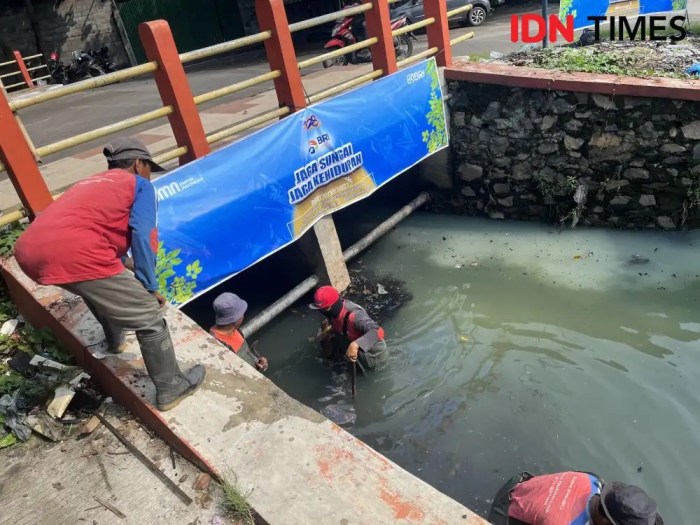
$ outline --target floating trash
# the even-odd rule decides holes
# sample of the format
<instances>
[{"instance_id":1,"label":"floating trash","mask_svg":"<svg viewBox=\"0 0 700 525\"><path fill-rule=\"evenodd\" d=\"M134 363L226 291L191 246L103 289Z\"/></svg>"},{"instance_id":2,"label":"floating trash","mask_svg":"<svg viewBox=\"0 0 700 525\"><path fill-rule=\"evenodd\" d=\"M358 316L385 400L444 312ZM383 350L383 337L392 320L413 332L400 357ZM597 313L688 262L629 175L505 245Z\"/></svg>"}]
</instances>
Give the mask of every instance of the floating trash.
<instances>
[{"instance_id":1,"label":"floating trash","mask_svg":"<svg viewBox=\"0 0 700 525\"><path fill-rule=\"evenodd\" d=\"M645 264L649 262L650 262L650 260L637 254L634 254L630 259L630 264Z\"/></svg>"},{"instance_id":2,"label":"floating trash","mask_svg":"<svg viewBox=\"0 0 700 525\"><path fill-rule=\"evenodd\" d=\"M353 407L348 405L330 405L323 408L321 412L324 416L338 425L345 425L354 424L357 419L357 415L355 412Z\"/></svg>"}]
</instances>

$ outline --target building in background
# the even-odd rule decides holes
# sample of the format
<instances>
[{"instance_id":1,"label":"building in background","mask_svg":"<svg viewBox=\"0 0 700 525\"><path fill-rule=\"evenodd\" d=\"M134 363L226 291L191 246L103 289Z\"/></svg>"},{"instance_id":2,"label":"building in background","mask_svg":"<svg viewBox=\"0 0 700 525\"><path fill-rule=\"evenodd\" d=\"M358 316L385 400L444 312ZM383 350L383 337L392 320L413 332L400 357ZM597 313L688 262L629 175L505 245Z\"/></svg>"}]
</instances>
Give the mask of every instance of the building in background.
<instances>
[{"instance_id":1,"label":"building in background","mask_svg":"<svg viewBox=\"0 0 700 525\"><path fill-rule=\"evenodd\" d=\"M184 52L252 34L258 31L253 0L1 0L0 5L0 61L11 59L11 51L17 49L24 55L42 53L46 56L56 50L67 63L72 52L108 46L115 62L121 66L145 61L145 55L138 36L138 25L146 20L164 19L170 23L179 51ZM303 20L340 9L340 0L284 0L290 22Z\"/></svg>"}]
</instances>

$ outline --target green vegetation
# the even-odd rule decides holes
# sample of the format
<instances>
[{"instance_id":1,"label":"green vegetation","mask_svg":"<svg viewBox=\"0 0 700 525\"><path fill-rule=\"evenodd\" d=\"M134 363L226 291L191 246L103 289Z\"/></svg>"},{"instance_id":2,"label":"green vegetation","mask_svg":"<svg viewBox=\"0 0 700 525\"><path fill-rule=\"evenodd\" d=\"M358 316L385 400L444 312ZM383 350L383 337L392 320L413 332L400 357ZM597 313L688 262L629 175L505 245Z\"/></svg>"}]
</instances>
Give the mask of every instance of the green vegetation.
<instances>
[{"instance_id":1,"label":"green vegetation","mask_svg":"<svg viewBox=\"0 0 700 525\"><path fill-rule=\"evenodd\" d=\"M192 297L197 284L197 278L202 271L199 260L187 265L185 269L186 276L177 276L178 270L175 268L181 265L183 261L180 257L181 249L176 249L167 252L162 241L158 247L156 271L160 291L167 300L175 304L182 304Z\"/></svg>"},{"instance_id":2,"label":"green vegetation","mask_svg":"<svg viewBox=\"0 0 700 525\"><path fill-rule=\"evenodd\" d=\"M220 484L223 493L222 508L228 516L243 525L254 525L255 521L252 508L248 502L247 497L250 493L244 495L238 487L237 481L232 482L225 479Z\"/></svg>"},{"instance_id":3,"label":"green vegetation","mask_svg":"<svg viewBox=\"0 0 700 525\"><path fill-rule=\"evenodd\" d=\"M700 183L694 180L693 183L688 187L681 214L681 221L680 228L684 227L687 220L692 217L695 216L700 208Z\"/></svg>"},{"instance_id":4,"label":"green vegetation","mask_svg":"<svg viewBox=\"0 0 700 525\"><path fill-rule=\"evenodd\" d=\"M444 103L442 98L439 94L440 83L435 60L429 60L426 64L426 72L431 79L431 89L430 110L426 116L429 127L422 135L423 142L427 145L428 152L432 153L447 145L448 143L444 110Z\"/></svg>"},{"instance_id":5,"label":"green vegetation","mask_svg":"<svg viewBox=\"0 0 700 525\"><path fill-rule=\"evenodd\" d=\"M566 15L571 15L575 17L576 13L573 9L572 11L573 4L573 0L561 0L560 3L560 12L565 14Z\"/></svg>"},{"instance_id":6,"label":"green vegetation","mask_svg":"<svg viewBox=\"0 0 700 525\"><path fill-rule=\"evenodd\" d=\"M19 352L23 352L32 356L38 354L64 364L68 364L72 361L70 356L67 352L48 330L35 328L25 322L19 323L14 333L8 336L0 335L0 397L6 394L12 395L16 394L21 395L28 404L40 404L51 394L57 385L29 380L10 368L7 362L9 358ZM12 254L15 242L25 228L22 224L15 224L0 231L0 256L6 257ZM0 284L0 326L6 321L18 318L19 314L16 307L9 297L7 290L4 285ZM13 445L18 441L12 434L5 435L3 428L4 421L0 415L0 449Z\"/></svg>"},{"instance_id":7,"label":"green vegetation","mask_svg":"<svg viewBox=\"0 0 700 525\"><path fill-rule=\"evenodd\" d=\"M683 70L667 68L663 69L663 64L658 64L659 57L656 49L640 47L630 52L629 51L604 49L592 46L584 47L552 48L535 53L532 57L532 65L540 68L570 72L583 72L642 77L660 76L678 78L688 78Z\"/></svg>"},{"instance_id":8,"label":"green vegetation","mask_svg":"<svg viewBox=\"0 0 700 525\"><path fill-rule=\"evenodd\" d=\"M26 230L26 225L22 223L16 222L6 227L0 234L0 257L6 257L12 255L14 251L14 246L18 238Z\"/></svg>"}]
</instances>

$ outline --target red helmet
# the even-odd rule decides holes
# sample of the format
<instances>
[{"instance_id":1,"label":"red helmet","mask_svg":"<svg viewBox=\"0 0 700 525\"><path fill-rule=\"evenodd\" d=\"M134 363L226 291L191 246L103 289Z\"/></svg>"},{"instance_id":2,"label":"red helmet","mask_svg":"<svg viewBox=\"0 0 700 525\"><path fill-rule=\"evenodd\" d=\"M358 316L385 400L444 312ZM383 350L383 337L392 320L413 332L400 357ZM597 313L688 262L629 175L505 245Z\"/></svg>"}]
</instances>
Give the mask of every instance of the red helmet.
<instances>
[{"instance_id":1,"label":"red helmet","mask_svg":"<svg viewBox=\"0 0 700 525\"><path fill-rule=\"evenodd\" d=\"M314 303L309 305L311 309L326 309L334 305L340 298L339 292L333 286L322 286L315 291L314 298Z\"/></svg>"},{"instance_id":2,"label":"red helmet","mask_svg":"<svg viewBox=\"0 0 700 525\"><path fill-rule=\"evenodd\" d=\"M50 55L50 59L56 61L58 60L58 53L54 51Z\"/></svg>"}]
</instances>

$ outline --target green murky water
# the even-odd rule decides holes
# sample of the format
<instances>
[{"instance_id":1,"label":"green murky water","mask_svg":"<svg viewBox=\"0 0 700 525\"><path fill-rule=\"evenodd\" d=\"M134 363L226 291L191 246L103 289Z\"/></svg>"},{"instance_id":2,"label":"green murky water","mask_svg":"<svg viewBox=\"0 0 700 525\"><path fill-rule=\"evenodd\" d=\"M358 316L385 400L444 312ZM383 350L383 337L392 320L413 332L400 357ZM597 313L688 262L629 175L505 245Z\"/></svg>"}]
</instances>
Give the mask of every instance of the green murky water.
<instances>
[{"instance_id":1,"label":"green murky water","mask_svg":"<svg viewBox=\"0 0 700 525\"><path fill-rule=\"evenodd\" d=\"M345 368L325 366L307 338L315 333L321 318L300 305L276 321L261 335L260 346L271 359L271 378L292 396L316 409L342 404L358 417L348 430L417 476L480 513L486 514L492 497L505 480L523 470L540 473L569 469L593 471L608 479L641 485L655 498L668 524L694 524L700 509L696 488L700 483L700 304L700 233L625 232L581 229L560 233L540 224L508 223L418 213L378 243L355 264L382 275L403 278L415 298L389 319L381 320L393 351L390 369L358 379L358 398L353 402ZM640 264L629 262L635 254L650 261Z\"/></svg>"}]
</instances>

